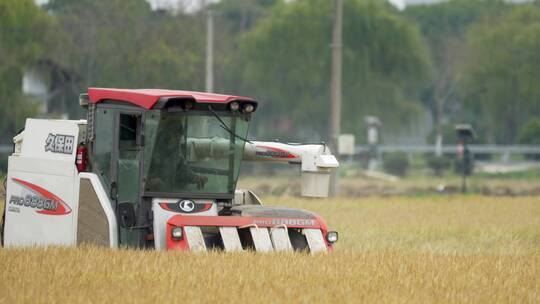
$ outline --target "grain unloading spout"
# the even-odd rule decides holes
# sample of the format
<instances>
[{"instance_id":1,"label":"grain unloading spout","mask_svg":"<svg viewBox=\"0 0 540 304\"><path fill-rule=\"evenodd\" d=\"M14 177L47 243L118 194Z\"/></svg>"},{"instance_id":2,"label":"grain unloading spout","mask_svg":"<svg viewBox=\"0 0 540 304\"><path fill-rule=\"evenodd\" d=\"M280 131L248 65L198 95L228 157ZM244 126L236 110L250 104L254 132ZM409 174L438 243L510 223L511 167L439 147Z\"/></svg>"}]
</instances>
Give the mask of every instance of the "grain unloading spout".
<instances>
[{"instance_id":1,"label":"grain unloading spout","mask_svg":"<svg viewBox=\"0 0 540 304\"><path fill-rule=\"evenodd\" d=\"M251 141L245 143L243 159L247 161L277 162L301 165L301 195L308 197L327 197L328 193L330 177L330 173L332 169L339 167L339 163L335 156L330 151L329 147L324 144L289 144L274 142ZM225 157L230 143L228 140L218 138L214 139L193 139L188 142L189 148L191 152L190 155L219 157Z\"/></svg>"},{"instance_id":2,"label":"grain unloading spout","mask_svg":"<svg viewBox=\"0 0 540 304\"><path fill-rule=\"evenodd\" d=\"M302 173L301 184L302 189L301 192L302 196L311 197L327 197L328 193L330 178L330 173L333 168L339 167L339 162L326 145L322 144L287 144L276 142L266 142L254 141L246 143L244 153L244 160L279 162L284 162L294 164L300 164Z\"/></svg>"}]
</instances>

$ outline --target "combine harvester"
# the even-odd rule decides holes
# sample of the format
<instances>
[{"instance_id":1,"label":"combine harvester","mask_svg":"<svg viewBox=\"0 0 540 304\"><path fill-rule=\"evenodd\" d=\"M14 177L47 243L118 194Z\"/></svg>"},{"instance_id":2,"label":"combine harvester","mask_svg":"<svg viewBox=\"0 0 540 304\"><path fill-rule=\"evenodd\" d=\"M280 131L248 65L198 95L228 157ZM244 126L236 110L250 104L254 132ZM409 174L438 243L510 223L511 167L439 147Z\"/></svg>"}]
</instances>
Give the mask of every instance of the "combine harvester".
<instances>
[{"instance_id":1,"label":"combine harvester","mask_svg":"<svg viewBox=\"0 0 540 304\"><path fill-rule=\"evenodd\" d=\"M338 236L337 232L329 231L325 222L318 215L302 210L263 206L257 196L250 191L236 189L241 160L282 162L301 165L302 196L327 197L330 170L339 164L324 144L289 144L245 140L252 114L257 108L257 102L251 98L194 92L144 89L138 90L91 88L79 98L81 106L87 109L87 120L51 120L27 119L24 131L14 137L14 151L9 160L2 240L6 247L45 245L70 246L88 244L115 248L122 247L204 251L210 249L230 251L254 250L262 252L296 250L308 250L312 253L330 251Z\"/></svg>"}]
</instances>

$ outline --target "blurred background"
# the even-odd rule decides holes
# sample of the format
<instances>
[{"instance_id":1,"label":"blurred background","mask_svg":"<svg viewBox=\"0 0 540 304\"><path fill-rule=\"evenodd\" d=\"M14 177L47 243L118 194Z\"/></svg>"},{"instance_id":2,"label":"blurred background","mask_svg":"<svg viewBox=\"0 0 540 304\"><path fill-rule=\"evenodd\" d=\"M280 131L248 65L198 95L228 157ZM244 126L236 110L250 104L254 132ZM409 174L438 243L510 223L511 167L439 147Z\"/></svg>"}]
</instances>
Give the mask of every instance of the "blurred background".
<instances>
[{"instance_id":1,"label":"blurred background","mask_svg":"<svg viewBox=\"0 0 540 304\"><path fill-rule=\"evenodd\" d=\"M451 1L407 0L343 0L342 37L341 127L339 141L341 194L350 196L460 192L464 185L464 176L468 178L468 191L492 195L532 195L540 193L540 1L455 0ZM249 134L252 139L303 142L330 142L332 46L332 35L335 18L335 2L326 0L69 0L0 0L0 171L5 173L12 138L24 125L25 117L37 117L78 119L86 117L78 105L78 95L91 87L184 89L250 96L261 102ZM290 167L245 164L241 186L254 188L260 193L298 195L297 170Z\"/></svg>"}]
</instances>

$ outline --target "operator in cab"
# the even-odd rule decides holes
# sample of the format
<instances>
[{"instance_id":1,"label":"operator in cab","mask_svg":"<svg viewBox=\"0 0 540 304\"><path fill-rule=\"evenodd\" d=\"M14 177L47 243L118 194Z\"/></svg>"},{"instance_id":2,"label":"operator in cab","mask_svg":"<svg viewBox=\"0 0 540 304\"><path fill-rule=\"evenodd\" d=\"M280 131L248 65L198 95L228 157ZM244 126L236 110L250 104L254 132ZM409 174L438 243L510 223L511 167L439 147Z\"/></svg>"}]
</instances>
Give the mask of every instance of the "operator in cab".
<instances>
[{"instance_id":1,"label":"operator in cab","mask_svg":"<svg viewBox=\"0 0 540 304\"><path fill-rule=\"evenodd\" d=\"M158 127L159 129L154 147L153 155L149 169L151 178L148 183L146 188L153 189L153 192L170 192L170 189L183 189L188 184L196 184L199 190L203 188L208 180L206 176L195 174L186 160L186 135L182 120L169 117L161 120Z\"/></svg>"}]
</instances>

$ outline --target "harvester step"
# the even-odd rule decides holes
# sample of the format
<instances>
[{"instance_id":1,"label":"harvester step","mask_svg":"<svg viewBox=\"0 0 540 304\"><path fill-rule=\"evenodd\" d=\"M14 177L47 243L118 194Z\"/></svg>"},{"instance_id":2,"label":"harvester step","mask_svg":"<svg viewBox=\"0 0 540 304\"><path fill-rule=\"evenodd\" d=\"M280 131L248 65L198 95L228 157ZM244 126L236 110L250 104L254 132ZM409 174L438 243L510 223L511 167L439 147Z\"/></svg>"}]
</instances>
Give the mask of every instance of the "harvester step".
<instances>
[{"instance_id":1,"label":"harvester step","mask_svg":"<svg viewBox=\"0 0 540 304\"><path fill-rule=\"evenodd\" d=\"M293 250L288 233L287 229L283 227L275 227L271 229L270 234L272 240L273 246L276 251L291 251Z\"/></svg>"},{"instance_id":2,"label":"harvester step","mask_svg":"<svg viewBox=\"0 0 540 304\"><path fill-rule=\"evenodd\" d=\"M184 229L187 240L190 250L195 251L206 251L206 247L203 235L201 230L200 227L190 226L185 226Z\"/></svg>"},{"instance_id":3,"label":"harvester step","mask_svg":"<svg viewBox=\"0 0 540 304\"><path fill-rule=\"evenodd\" d=\"M242 245L240 239L237 228L235 227L221 227L219 228L223 243L225 251L243 251Z\"/></svg>"},{"instance_id":4,"label":"harvester step","mask_svg":"<svg viewBox=\"0 0 540 304\"><path fill-rule=\"evenodd\" d=\"M303 229L303 232L307 240L310 250L311 253L324 252L327 250L324 238L320 229Z\"/></svg>"},{"instance_id":5,"label":"harvester step","mask_svg":"<svg viewBox=\"0 0 540 304\"><path fill-rule=\"evenodd\" d=\"M255 250L259 252L269 252L273 251L273 246L270 237L268 229L266 228L251 227L250 230L253 241L254 247L255 245Z\"/></svg>"}]
</instances>

